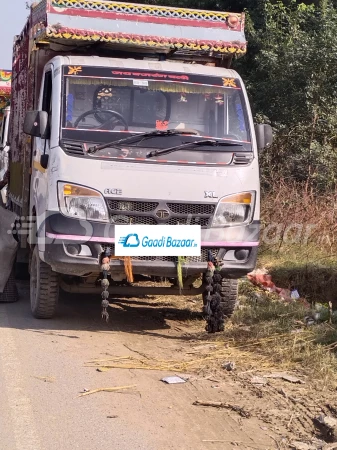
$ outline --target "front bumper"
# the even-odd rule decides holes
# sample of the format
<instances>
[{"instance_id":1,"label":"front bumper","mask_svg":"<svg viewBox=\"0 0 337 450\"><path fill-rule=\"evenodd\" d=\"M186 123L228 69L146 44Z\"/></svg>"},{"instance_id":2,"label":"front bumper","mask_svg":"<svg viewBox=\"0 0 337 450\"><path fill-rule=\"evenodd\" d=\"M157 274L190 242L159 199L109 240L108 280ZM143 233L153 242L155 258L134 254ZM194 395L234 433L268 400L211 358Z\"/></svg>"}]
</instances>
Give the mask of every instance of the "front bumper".
<instances>
[{"instance_id":1,"label":"front bumper","mask_svg":"<svg viewBox=\"0 0 337 450\"><path fill-rule=\"evenodd\" d=\"M99 255L104 251L104 246L97 244L91 245L85 244L96 254L91 257L70 255L67 251L67 246L73 244L78 245L78 241L63 241L56 244L48 244L45 246L44 259L47 264L51 266L54 271L63 274L83 277L92 274L100 272ZM176 263L172 260L141 260L136 258L132 260L133 274L166 277L176 277L177 271ZM221 271L223 275L229 278L240 278L253 270L255 266L257 257L257 247L247 248L249 255L245 261L223 260L223 265ZM183 266L183 276L191 276L206 272L208 262L204 261L197 262L189 261L188 257L186 262ZM122 260L112 259L110 265L112 278L119 278L124 272L124 263ZM231 248L221 249L211 248L214 255L214 250L218 250L218 254L232 252L237 249Z\"/></svg>"},{"instance_id":2,"label":"front bumper","mask_svg":"<svg viewBox=\"0 0 337 450\"><path fill-rule=\"evenodd\" d=\"M62 274L82 277L100 273L100 255L108 246L114 252L114 226L87 222L82 226L78 220L66 218L59 214L53 214L46 219L46 241L43 254L44 261L51 266L54 271ZM202 253L200 257L188 257L183 265L183 275L187 277L204 273L207 269L207 256L209 251L223 263L221 271L223 276L230 278L240 278L253 270L256 264L259 227L257 222L245 227L237 227L237 236L241 237L239 241L233 239L233 229L229 230L227 236L223 233L223 230L209 229L202 230ZM172 257L151 257L132 257L133 274L138 275L143 275L163 277L176 277L177 273L176 259ZM124 275L124 261L117 259L111 259L111 277L118 279ZM70 246L81 248L85 248L88 256L76 255L69 251ZM246 250L246 258L240 261L236 256L238 250ZM224 236L229 238L223 241Z\"/></svg>"}]
</instances>

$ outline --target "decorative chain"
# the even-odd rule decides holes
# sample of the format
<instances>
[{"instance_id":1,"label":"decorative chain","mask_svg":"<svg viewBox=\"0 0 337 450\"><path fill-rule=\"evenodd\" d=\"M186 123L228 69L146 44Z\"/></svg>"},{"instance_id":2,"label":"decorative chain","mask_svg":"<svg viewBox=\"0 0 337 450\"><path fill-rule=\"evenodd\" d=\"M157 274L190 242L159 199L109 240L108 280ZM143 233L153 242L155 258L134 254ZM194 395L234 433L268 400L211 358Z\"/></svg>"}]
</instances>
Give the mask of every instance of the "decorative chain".
<instances>
[{"instance_id":1,"label":"decorative chain","mask_svg":"<svg viewBox=\"0 0 337 450\"><path fill-rule=\"evenodd\" d=\"M108 322L109 318L108 308L110 304L109 301L109 291L108 291L110 284L109 280L110 270L110 259L111 253L108 248L102 255L101 260L101 274L102 272L101 286L103 290L101 295L102 299L101 305L102 307L102 312L101 317Z\"/></svg>"},{"instance_id":2,"label":"decorative chain","mask_svg":"<svg viewBox=\"0 0 337 450\"><path fill-rule=\"evenodd\" d=\"M207 270L204 277L206 298L204 298L204 310L205 318L207 322L206 329L207 332L212 333L219 332L224 330L224 312L221 303L222 276L221 273L221 263L213 257L213 256L209 250L208 257Z\"/></svg>"},{"instance_id":3,"label":"decorative chain","mask_svg":"<svg viewBox=\"0 0 337 450\"><path fill-rule=\"evenodd\" d=\"M221 263L213 257L210 251L208 257L207 270L204 277L205 288L204 307L205 318L207 322L206 329L207 332L212 333L219 332L224 330L224 312L221 303L222 276L221 273ZM101 293L102 300L101 304L102 308L102 312L101 317L108 322L109 318L108 308L110 304L109 301L109 289L110 283L109 279L110 273L110 262L111 252L109 248L101 255L101 265L100 265L102 277L101 279L102 295Z\"/></svg>"}]
</instances>

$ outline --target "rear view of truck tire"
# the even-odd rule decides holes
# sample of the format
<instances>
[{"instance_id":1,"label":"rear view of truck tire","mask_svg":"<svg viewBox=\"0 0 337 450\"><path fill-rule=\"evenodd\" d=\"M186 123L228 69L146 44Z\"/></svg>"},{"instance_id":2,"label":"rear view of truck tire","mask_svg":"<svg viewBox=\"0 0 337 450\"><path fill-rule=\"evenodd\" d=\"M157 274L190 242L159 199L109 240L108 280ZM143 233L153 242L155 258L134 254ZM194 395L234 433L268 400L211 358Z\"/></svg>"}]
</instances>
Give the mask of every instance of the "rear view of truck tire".
<instances>
[{"instance_id":1,"label":"rear view of truck tire","mask_svg":"<svg viewBox=\"0 0 337 450\"><path fill-rule=\"evenodd\" d=\"M224 320L232 315L237 302L238 280L254 269L259 245L260 211L260 191L258 150L271 143L271 128L266 125L255 126L243 81L237 73L229 68L232 58L244 55L247 45L244 33L244 14L152 6L98 0L98 9L89 2L66 6L59 0L46 0L32 6L27 25L14 43L10 136L11 147L9 201L11 207L22 219L21 248L31 250L31 309L35 318L52 318L57 308L59 290L75 293L96 293L106 319L110 294L127 295L202 295L208 332L223 330ZM164 253L155 248L173 243L196 244L199 252ZM167 227L175 234L178 225L185 237L178 240L159 235L155 238L150 234ZM172 286L157 287L158 277L166 279ZM140 239L133 229L139 225L147 234ZM135 253L120 254L121 242ZM75 17L77 29L69 28ZM144 253L133 250L143 246ZM122 225L127 231L119 236ZM196 240L190 239L197 228Z\"/></svg>"}]
</instances>

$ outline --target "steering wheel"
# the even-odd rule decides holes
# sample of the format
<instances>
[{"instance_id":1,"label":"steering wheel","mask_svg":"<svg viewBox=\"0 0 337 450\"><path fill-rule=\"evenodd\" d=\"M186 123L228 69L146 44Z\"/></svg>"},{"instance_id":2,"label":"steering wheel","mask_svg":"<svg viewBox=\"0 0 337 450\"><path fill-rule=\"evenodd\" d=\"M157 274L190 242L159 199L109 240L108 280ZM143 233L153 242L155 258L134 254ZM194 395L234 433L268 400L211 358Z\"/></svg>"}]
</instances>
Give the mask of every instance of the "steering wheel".
<instances>
[{"instance_id":1,"label":"steering wheel","mask_svg":"<svg viewBox=\"0 0 337 450\"><path fill-rule=\"evenodd\" d=\"M73 127L77 128L79 124L83 119L92 114L103 113L107 113L112 115L113 116L102 124L96 129L104 129L105 125L110 123L111 127L109 127L113 130L120 122L124 127L124 131L128 131L128 125L124 117L119 113L115 111L102 109L92 109L80 115L76 120Z\"/></svg>"}]
</instances>

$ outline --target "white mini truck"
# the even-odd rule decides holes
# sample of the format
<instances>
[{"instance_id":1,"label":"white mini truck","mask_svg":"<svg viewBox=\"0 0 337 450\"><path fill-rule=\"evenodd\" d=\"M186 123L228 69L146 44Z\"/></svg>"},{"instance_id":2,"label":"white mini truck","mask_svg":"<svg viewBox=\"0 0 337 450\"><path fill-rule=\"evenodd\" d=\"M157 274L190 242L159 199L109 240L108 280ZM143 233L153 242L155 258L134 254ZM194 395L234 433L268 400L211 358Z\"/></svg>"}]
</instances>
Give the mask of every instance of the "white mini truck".
<instances>
[{"instance_id":1,"label":"white mini truck","mask_svg":"<svg viewBox=\"0 0 337 450\"><path fill-rule=\"evenodd\" d=\"M97 292L102 255L110 254L110 292L115 295L172 294L194 295L204 292L205 306L209 297L204 283L198 284L211 260L220 266L222 315L231 316L237 297L237 280L255 267L259 240L260 200L258 150L271 143L271 128L266 125L254 125L245 88L240 76L229 68L232 58L245 54L244 15L104 1L43 0L35 6L21 35L16 38L13 57L12 108L10 128L11 161L10 166L10 207L26 221L19 232L22 249L30 252L31 307L34 317L49 318L55 314L60 288L69 292ZM125 261L115 256L115 228L117 224L165 225L201 225L201 256L184 258L182 267L183 287L177 287L177 257L135 257L131 259L134 283L126 282ZM170 287L148 283L164 278L172 283Z\"/></svg>"}]
</instances>

